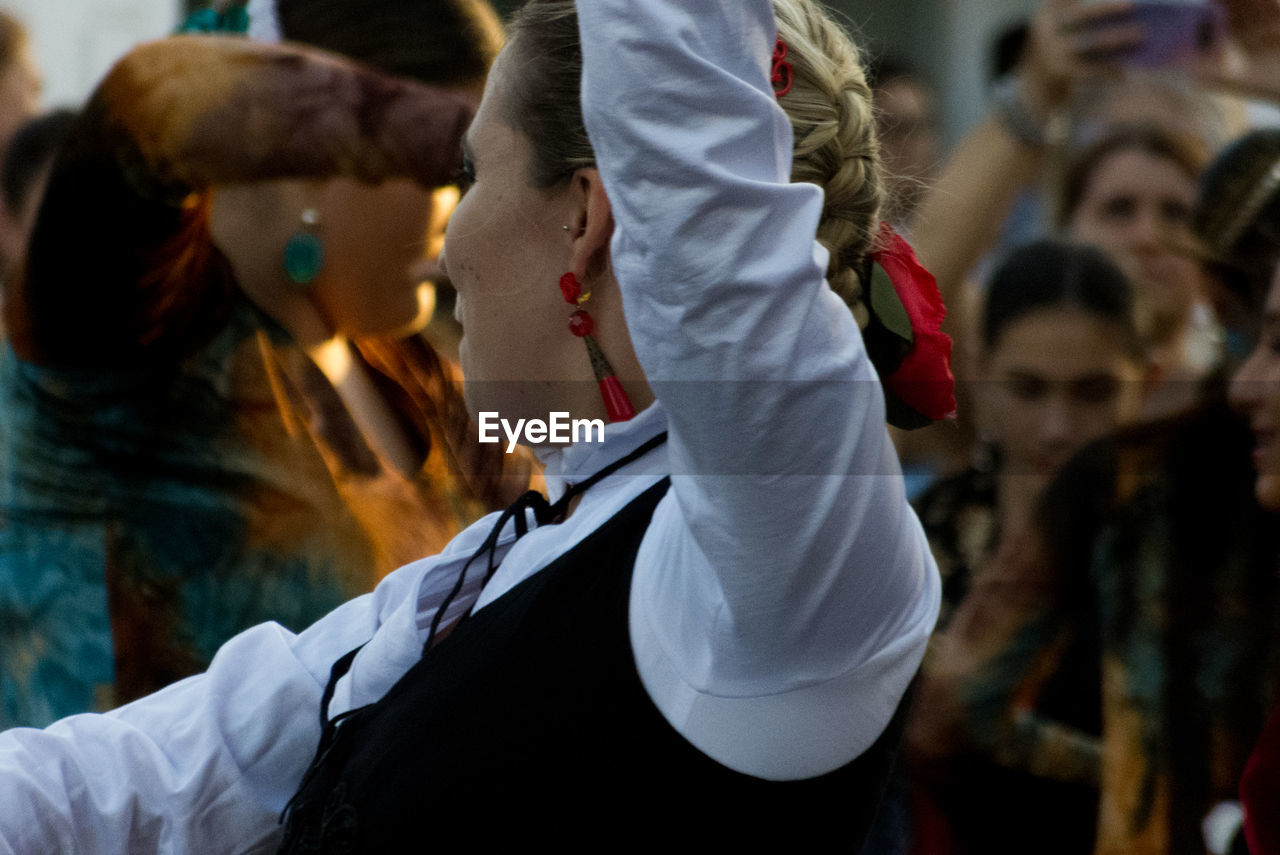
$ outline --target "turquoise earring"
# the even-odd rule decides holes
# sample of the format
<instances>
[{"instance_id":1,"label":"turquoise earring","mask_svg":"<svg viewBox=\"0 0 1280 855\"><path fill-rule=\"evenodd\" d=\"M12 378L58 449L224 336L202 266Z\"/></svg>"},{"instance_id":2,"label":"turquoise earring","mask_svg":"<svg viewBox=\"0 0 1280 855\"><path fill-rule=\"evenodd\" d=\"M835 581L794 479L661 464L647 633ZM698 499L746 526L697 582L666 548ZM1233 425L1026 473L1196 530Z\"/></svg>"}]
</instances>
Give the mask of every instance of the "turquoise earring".
<instances>
[{"instance_id":1,"label":"turquoise earring","mask_svg":"<svg viewBox=\"0 0 1280 855\"><path fill-rule=\"evenodd\" d=\"M289 239L284 251L284 265L285 273L291 281L300 286L307 286L314 282L318 276L323 265L324 253L323 244L317 233L320 218L317 209L307 208L300 214L300 229Z\"/></svg>"},{"instance_id":2,"label":"turquoise earring","mask_svg":"<svg viewBox=\"0 0 1280 855\"><path fill-rule=\"evenodd\" d=\"M220 13L212 8L202 8L190 13L178 29L177 33L223 33L242 34L248 31L249 17L245 6L242 2L228 8Z\"/></svg>"}]
</instances>

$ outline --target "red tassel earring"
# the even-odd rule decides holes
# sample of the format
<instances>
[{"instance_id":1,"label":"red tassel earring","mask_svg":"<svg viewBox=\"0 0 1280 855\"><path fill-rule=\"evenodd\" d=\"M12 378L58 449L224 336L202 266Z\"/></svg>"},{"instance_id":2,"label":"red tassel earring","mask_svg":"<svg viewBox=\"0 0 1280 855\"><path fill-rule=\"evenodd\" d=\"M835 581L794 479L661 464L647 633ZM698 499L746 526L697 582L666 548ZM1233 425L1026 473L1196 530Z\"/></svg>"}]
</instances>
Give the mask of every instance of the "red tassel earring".
<instances>
[{"instance_id":1,"label":"red tassel earring","mask_svg":"<svg viewBox=\"0 0 1280 855\"><path fill-rule=\"evenodd\" d=\"M586 310L581 307L590 299L590 292L583 293L581 285L572 271L563 275L559 282L562 295L567 302L577 307L569 317L569 330L584 341L606 410L607 416L610 422L628 421L637 414L594 336L594 321Z\"/></svg>"}]
</instances>

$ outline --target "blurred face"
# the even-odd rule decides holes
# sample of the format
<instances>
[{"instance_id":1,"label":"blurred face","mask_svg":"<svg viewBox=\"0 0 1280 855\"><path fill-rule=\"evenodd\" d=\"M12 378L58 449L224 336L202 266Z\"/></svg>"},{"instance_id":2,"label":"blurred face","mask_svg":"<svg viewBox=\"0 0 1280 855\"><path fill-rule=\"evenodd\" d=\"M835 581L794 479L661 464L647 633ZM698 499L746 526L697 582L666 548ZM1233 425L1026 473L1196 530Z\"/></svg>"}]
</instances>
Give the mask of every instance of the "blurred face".
<instances>
[{"instance_id":1,"label":"blurred face","mask_svg":"<svg viewBox=\"0 0 1280 855\"><path fill-rule=\"evenodd\" d=\"M1045 482L1080 446L1104 434L1135 415L1139 407L1141 370L1118 344L1116 325L1077 309L1057 308L1032 312L1010 323L984 359L984 382L980 391L991 430L1002 452L1004 469L1006 473L1036 477Z\"/></svg>"},{"instance_id":2,"label":"blurred face","mask_svg":"<svg viewBox=\"0 0 1280 855\"><path fill-rule=\"evenodd\" d=\"M1190 216L1195 196L1195 182L1175 162L1135 149L1115 151L1097 166L1067 227L1071 237L1106 251L1119 264L1134 285L1144 323L1150 323L1152 336L1158 343L1180 332L1189 320L1193 306L1201 293L1201 272L1193 260L1173 248L1190 242Z\"/></svg>"},{"instance_id":3,"label":"blurred face","mask_svg":"<svg viewBox=\"0 0 1280 855\"><path fill-rule=\"evenodd\" d=\"M21 209L17 211L12 211L0 201L0 269L8 270L21 261L25 254L27 244L34 227L36 218L50 171L50 165L45 165L31 183Z\"/></svg>"},{"instance_id":4,"label":"blurred face","mask_svg":"<svg viewBox=\"0 0 1280 855\"><path fill-rule=\"evenodd\" d=\"M571 236L563 228L572 213L567 190L535 188L528 180L531 145L507 120L507 76L512 57L510 46L500 56L489 77L485 96L464 141L465 166L470 184L448 226L443 266L458 295L455 312L463 333L459 353L472 412L497 411L505 418L545 417L551 382L571 375L569 365L584 363L582 344L567 331L569 308L561 297L557 281L571 267Z\"/></svg>"},{"instance_id":5,"label":"blurred face","mask_svg":"<svg viewBox=\"0 0 1280 855\"><path fill-rule=\"evenodd\" d=\"M427 324L434 301L434 290L429 280L438 276L437 258L443 241L444 227L458 197L455 189L427 190L408 180L390 181L374 186L351 179L336 179L326 186L317 205L321 216L320 230L326 254L318 280L310 287L313 300L334 329L350 336L394 334L407 334Z\"/></svg>"},{"instance_id":6,"label":"blurred face","mask_svg":"<svg viewBox=\"0 0 1280 855\"><path fill-rule=\"evenodd\" d=\"M24 46L17 53L12 63L0 71L0 143L7 142L8 138L27 120L35 116L40 110L41 80L28 47Z\"/></svg>"},{"instance_id":7,"label":"blurred face","mask_svg":"<svg viewBox=\"0 0 1280 855\"><path fill-rule=\"evenodd\" d=\"M1255 349L1233 377L1230 389L1231 400L1247 417L1255 439L1253 459L1257 471L1256 494L1259 504L1270 511L1280 511L1280 275L1273 280L1265 305L1261 336Z\"/></svg>"}]
</instances>

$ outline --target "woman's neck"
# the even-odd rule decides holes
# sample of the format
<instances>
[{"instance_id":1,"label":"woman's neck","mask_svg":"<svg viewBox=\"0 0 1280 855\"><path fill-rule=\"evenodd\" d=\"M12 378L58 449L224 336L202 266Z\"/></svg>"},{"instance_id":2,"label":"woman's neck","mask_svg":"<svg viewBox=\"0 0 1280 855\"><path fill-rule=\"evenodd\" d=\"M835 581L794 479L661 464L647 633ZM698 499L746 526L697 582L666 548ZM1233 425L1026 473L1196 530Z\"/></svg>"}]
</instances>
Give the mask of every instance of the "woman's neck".
<instances>
[{"instance_id":1,"label":"woman's neck","mask_svg":"<svg viewBox=\"0 0 1280 855\"><path fill-rule=\"evenodd\" d=\"M1020 533L1029 525L1036 502L1045 484L1044 476L1023 472L1012 473L1006 470L1000 474L998 484L997 512L1002 540Z\"/></svg>"},{"instance_id":2,"label":"woman's neck","mask_svg":"<svg viewBox=\"0 0 1280 855\"><path fill-rule=\"evenodd\" d=\"M408 435L402 421L374 383L370 368L348 340L340 336L333 337L305 348L306 354L318 367L333 387L358 428L362 437L383 461L404 476L413 477L425 463L418 448Z\"/></svg>"}]
</instances>

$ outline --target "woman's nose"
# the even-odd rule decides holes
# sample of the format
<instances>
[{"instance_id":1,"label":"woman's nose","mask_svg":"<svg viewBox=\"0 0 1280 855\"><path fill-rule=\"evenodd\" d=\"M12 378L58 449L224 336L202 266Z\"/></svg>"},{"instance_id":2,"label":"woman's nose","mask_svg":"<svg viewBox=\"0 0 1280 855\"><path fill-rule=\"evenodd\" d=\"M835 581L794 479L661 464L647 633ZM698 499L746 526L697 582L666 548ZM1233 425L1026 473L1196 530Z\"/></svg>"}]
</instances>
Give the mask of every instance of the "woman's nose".
<instances>
[{"instance_id":1,"label":"woman's nose","mask_svg":"<svg viewBox=\"0 0 1280 855\"><path fill-rule=\"evenodd\" d=\"M1162 229L1155 215L1151 212L1144 211L1138 214L1129 227L1129 240L1131 245L1137 248L1150 250L1161 246Z\"/></svg>"},{"instance_id":2,"label":"woman's nose","mask_svg":"<svg viewBox=\"0 0 1280 855\"><path fill-rule=\"evenodd\" d=\"M1245 412L1252 408L1256 403L1261 383L1257 378L1256 368L1259 358L1257 350L1241 365L1231 379L1228 390L1229 401L1237 410Z\"/></svg>"},{"instance_id":3,"label":"woman's nose","mask_svg":"<svg viewBox=\"0 0 1280 855\"><path fill-rule=\"evenodd\" d=\"M1059 395L1051 395L1044 405L1040 427L1040 438L1044 441L1053 443L1069 441L1072 435L1074 421L1071 405Z\"/></svg>"}]
</instances>

